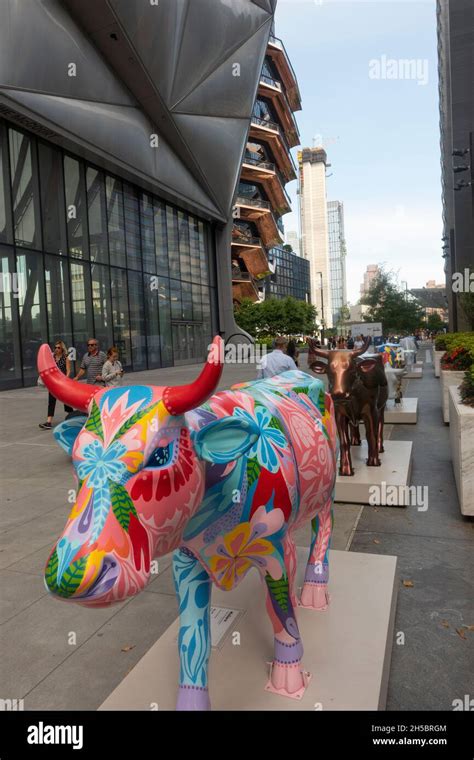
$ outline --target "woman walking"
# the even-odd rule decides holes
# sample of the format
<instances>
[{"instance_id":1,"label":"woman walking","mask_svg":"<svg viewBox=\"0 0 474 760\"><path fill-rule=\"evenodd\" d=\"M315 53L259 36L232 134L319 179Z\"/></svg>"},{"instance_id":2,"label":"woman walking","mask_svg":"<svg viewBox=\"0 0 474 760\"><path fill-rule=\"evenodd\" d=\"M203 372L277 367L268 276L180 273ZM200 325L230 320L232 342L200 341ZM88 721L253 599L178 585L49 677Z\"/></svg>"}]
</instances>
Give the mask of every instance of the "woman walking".
<instances>
[{"instance_id":1,"label":"woman walking","mask_svg":"<svg viewBox=\"0 0 474 760\"><path fill-rule=\"evenodd\" d=\"M102 373L102 378L107 387L115 387L121 385L124 372L121 363L118 359L118 349L115 347L111 347L107 352L107 359L103 366Z\"/></svg>"},{"instance_id":2,"label":"woman walking","mask_svg":"<svg viewBox=\"0 0 474 760\"><path fill-rule=\"evenodd\" d=\"M72 368L70 359L68 357L67 349L65 344L62 340L58 340L55 344L53 356L59 369L66 377L70 377ZM48 396L48 403L47 422L38 424L40 428L46 430L52 428L52 420L54 416L56 405L56 398L49 393ZM64 405L64 409L67 414L73 411L72 407Z\"/></svg>"}]
</instances>

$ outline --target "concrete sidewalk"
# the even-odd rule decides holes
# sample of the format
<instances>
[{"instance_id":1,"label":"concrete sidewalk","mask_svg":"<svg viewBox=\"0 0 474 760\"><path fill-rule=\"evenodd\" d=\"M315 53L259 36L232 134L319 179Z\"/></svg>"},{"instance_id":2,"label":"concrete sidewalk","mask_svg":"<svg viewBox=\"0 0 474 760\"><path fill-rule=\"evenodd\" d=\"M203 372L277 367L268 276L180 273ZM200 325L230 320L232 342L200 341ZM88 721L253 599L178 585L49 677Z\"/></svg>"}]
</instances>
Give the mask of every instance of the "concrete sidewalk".
<instances>
[{"instance_id":1,"label":"concrete sidewalk","mask_svg":"<svg viewBox=\"0 0 474 760\"><path fill-rule=\"evenodd\" d=\"M46 418L47 393L37 387L0 393L0 479L2 494L0 513L0 642L3 654L0 666L0 698L24 699L25 709L96 709L115 688L178 615L169 556L159 560L158 575L138 597L108 609L94 610L56 601L46 593L43 583L43 569L51 548L64 527L71 508L68 498L74 485L70 460L54 442L50 431L41 431L37 425ZM129 384L150 383L161 385L191 382L199 373L200 367L196 365L137 373L126 377ZM362 507L355 505L337 505L333 548L348 549ZM255 378L255 366L238 366L226 365L220 388ZM297 545L309 546L310 526L305 530L299 530ZM58 405L56 422L64 418L62 405ZM262 593L262 615L265 602Z\"/></svg>"}]
</instances>

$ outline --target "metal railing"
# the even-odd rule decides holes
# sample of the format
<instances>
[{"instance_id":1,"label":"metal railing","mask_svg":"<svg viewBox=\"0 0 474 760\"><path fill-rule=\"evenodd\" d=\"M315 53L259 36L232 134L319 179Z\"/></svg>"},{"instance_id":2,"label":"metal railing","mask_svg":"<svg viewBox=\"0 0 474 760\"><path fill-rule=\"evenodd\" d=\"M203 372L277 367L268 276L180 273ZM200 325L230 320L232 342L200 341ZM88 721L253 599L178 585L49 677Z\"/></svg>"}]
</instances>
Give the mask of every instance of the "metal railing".
<instances>
[{"instance_id":1,"label":"metal railing","mask_svg":"<svg viewBox=\"0 0 474 760\"><path fill-rule=\"evenodd\" d=\"M272 208L269 202L262 199L248 198L244 196L237 196L236 203L237 205L241 205L252 206L256 208L268 209L269 210Z\"/></svg>"},{"instance_id":2,"label":"metal railing","mask_svg":"<svg viewBox=\"0 0 474 760\"><path fill-rule=\"evenodd\" d=\"M271 171L276 171L275 164L271 162L263 161L257 158L253 158L249 155L245 155L243 163L251 165L261 169L265 169Z\"/></svg>"},{"instance_id":3,"label":"metal railing","mask_svg":"<svg viewBox=\"0 0 474 760\"><path fill-rule=\"evenodd\" d=\"M281 129L277 123L270 120L263 119L259 117L252 113L251 121L252 123L272 130L280 134L281 134Z\"/></svg>"},{"instance_id":4,"label":"metal railing","mask_svg":"<svg viewBox=\"0 0 474 760\"><path fill-rule=\"evenodd\" d=\"M273 87L281 92L282 92L282 87L281 82L277 80L262 73L260 76L260 82L268 85Z\"/></svg>"},{"instance_id":5,"label":"metal railing","mask_svg":"<svg viewBox=\"0 0 474 760\"><path fill-rule=\"evenodd\" d=\"M248 237L240 235L241 236L233 236L230 244L246 245L257 246L261 247L261 239L258 237Z\"/></svg>"}]
</instances>

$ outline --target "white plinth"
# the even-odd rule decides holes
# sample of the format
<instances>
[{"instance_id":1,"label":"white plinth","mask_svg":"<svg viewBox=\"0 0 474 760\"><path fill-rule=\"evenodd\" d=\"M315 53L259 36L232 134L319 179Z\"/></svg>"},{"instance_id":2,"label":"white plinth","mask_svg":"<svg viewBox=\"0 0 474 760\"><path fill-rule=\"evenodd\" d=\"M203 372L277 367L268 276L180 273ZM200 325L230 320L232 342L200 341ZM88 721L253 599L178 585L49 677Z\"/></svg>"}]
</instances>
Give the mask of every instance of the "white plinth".
<instances>
[{"instance_id":1,"label":"white plinth","mask_svg":"<svg viewBox=\"0 0 474 760\"><path fill-rule=\"evenodd\" d=\"M443 412L443 419L445 423L450 423L449 389L452 387L456 388L463 382L465 373L464 371L445 370L441 370L441 392Z\"/></svg>"},{"instance_id":2,"label":"white plinth","mask_svg":"<svg viewBox=\"0 0 474 760\"><path fill-rule=\"evenodd\" d=\"M403 397L401 403L396 405L393 400L388 400L385 411L385 423L390 424L417 424L418 404L418 398L407 398Z\"/></svg>"},{"instance_id":3,"label":"white plinth","mask_svg":"<svg viewBox=\"0 0 474 760\"><path fill-rule=\"evenodd\" d=\"M434 354L434 361L435 373L435 377L440 377L441 367L441 359L445 352L443 351L436 351L435 349Z\"/></svg>"},{"instance_id":4,"label":"white plinth","mask_svg":"<svg viewBox=\"0 0 474 760\"><path fill-rule=\"evenodd\" d=\"M450 437L452 461L461 511L463 515L474 516L474 408L460 403L459 390L452 385L449 389L450 423Z\"/></svg>"},{"instance_id":5,"label":"white plinth","mask_svg":"<svg viewBox=\"0 0 474 760\"><path fill-rule=\"evenodd\" d=\"M213 605L242 610L242 614L220 648L212 650L209 677L211 703L214 710L376 710L385 708L390 663L397 592L396 573L397 557L338 551L330 551L330 585L331 603L327 611L321 612L298 608L297 616L304 647L303 667L313 675L302 700L291 699L266 692L264 688L268 678L268 664L273 654L273 631L265 610L264 593L257 571L252 571L236 590L227 593L214 588L212 600ZM151 704L157 704L159 710L175 710L179 667L176 641L179 624L177 619L102 705L99 710L150 710ZM298 548L298 586L302 583L308 550ZM232 634L235 630L240 633L240 646L232 645Z\"/></svg>"},{"instance_id":6,"label":"white plinth","mask_svg":"<svg viewBox=\"0 0 474 760\"><path fill-rule=\"evenodd\" d=\"M382 466L378 467L367 467L366 462L368 454L367 442L363 440L361 446L355 446L351 448L352 461L355 472L354 476L337 476L335 495L335 501L353 504L371 504L376 506L383 503L388 488L390 495L390 506L408 506L410 501L410 495L405 487L410 485L412 462L412 442L386 440L384 445L385 453L381 455ZM379 492L381 500L376 500ZM392 487L397 488L395 492Z\"/></svg>"},{"instance_id":7,"label":"white plinth","mask_svg":"<svg viewBox=\"0 0 474 760\"><path fill-rule=\"evenodd\" d=\"M412 366L407 372L405 376L404 375L405 379L422 379L423 375L423 368L421 367L417 367L416 365L412 365Z\"/></svg>"}]
</instances>

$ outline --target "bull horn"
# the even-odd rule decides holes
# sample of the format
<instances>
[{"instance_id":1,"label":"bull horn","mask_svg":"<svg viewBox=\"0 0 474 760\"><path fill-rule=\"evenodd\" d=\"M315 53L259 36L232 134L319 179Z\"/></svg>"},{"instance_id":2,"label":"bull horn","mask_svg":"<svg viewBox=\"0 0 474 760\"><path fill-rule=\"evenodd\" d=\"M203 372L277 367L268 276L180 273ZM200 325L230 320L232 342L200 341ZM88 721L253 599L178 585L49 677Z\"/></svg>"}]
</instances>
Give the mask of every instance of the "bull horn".
<instances>
[{"instance_id":1,"label":"bull horn","mask_svg":"<svg viewBox=\"0 0 474 760\"><path fill-rule=\"evenodd\" d=\"M329 355L329 351L325 349L320 348L313 345L313 340L310 338L308 338L307 341L311 353L317 356L327 359ZM308 357L308 364L309 362L309 355Z\"/></svg>"},{"instance_id":2,"label":"bull horn","mask_svg":"<svg viewBox=\"0 0 474 760\"><path fill-rule=\"evenodd\" d=\"M192 383L179 386L169 386L164 389L163 396L163 402L168 412L173 416L177 416L198 406L206 401L216 389L223 371L223 341L221 337L217 336L213 340L205 366L198 378Z\"/></svg>"},{"instance_id":3,"label":"bull horn","mask_svg":"<svg viewBox=\"0 0 474 760\"><path fill-rule=\"evenodd\" d=\"M352 357L357 357L365 353L368 349L370 345L371 341L369 335L366 339L363 347L352 351Z\"/></svg>"},{"instance_id":4,"label":"bull horn","mask_svg":"<svg viewBox=\"0 0 474 760\"><path fill-rule=\"evenodd\" d=\"M72 380L64 375L59 369L48 344L42 344L38 352L37 363L39 374L49 392L59 401L76 409L84 412L88 412L89 404L94 396L100 388L80 383Z\"/></svg>"}]
</instances>

